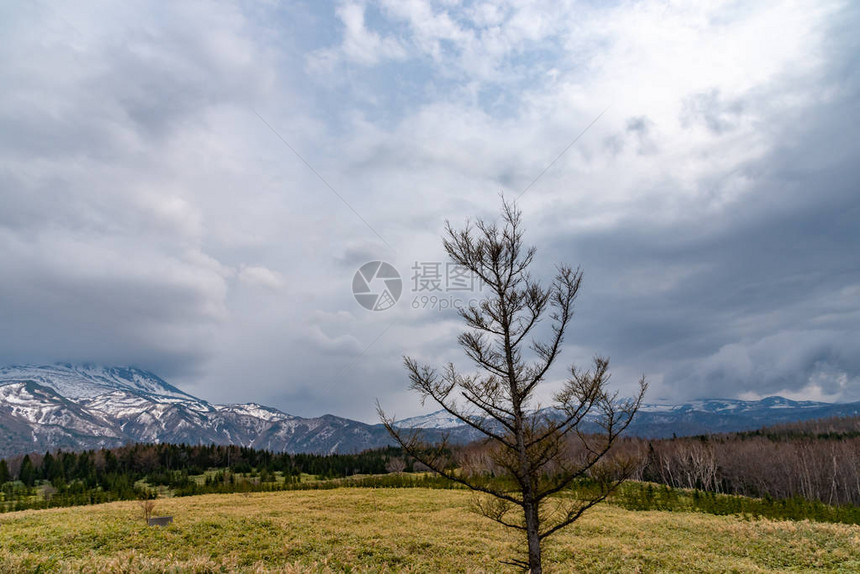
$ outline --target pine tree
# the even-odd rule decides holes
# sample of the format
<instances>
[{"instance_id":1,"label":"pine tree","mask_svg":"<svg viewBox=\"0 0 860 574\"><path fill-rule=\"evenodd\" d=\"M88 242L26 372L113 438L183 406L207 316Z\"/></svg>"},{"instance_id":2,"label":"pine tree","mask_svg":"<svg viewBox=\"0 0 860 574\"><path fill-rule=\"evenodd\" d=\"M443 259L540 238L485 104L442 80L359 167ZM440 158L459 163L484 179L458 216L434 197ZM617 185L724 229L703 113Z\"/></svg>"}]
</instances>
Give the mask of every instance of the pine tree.
<instances>
[{"instance_id":1,"label":"pine tree","mask_svg":"<svg viewBox=\"0 0 860 574\"><path fill-rule=\"evenodd\" d=\"M31 487L34 485L36 477L36 471L30 458L29 455L25 455L22 461L20 470L19 471L19 480L24 483L27 487Z\"/></svg>"},{"instance_id":2,"label":"pine tree","mask_svg":"<svg viewBox=\"0 0 860 574\"><path fill-rule=\"evenodd\" d=\"M582 271L561 264L550 287L543 287L527 272L536 250L524 247L521 214L513 204L503 203L502 226L482 220L456 231L448 224L444 246L451 260L475 274L490 289L487 300L458 310L468 329L457 340L478 371L464 374L451 363L439 371L406 356L405 363L412 387L424 400L431 399L458 420L483 434L494 464L503 472L495 481L482 474L453 470L446 443L432 447L422 442L420 431L398 429L393 419L378 411L386 427L407 453L441 475L486 495L476 506L481 514L522 533L526 547L525 559L514 558L509 562L540 574L542 540L576 521L584 512L606 498L634 469L633 461L605 457L639 408L647 385L642 377L637 396L624 402L608 391L609 360L598 356L591 372L571 367L567 379L555 397L553 415L536 408L536 390L559 355L582 278ZM547 341L536 340L534 329L547 315L552 323ZM575 496L565 496L580 479L590 479L596 487ZM590 416L598 422L591 430L584 427Z\"/></svg>"}]
</instances>

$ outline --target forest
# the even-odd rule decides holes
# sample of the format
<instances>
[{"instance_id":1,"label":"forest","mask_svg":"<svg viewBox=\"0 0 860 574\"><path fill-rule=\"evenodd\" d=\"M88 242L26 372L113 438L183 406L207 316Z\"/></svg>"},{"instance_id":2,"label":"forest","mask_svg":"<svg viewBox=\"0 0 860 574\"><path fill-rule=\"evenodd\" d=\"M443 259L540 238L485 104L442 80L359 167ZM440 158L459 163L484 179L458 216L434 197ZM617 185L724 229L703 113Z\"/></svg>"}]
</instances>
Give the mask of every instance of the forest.
<instances>
[{"instance_id":1,"label":"forest","mask_svg":"<svg viewBox=\"0 0 860 574\"><path fill-rule=\"evenodd\" d=\"M0 512L147 498L162 494L185 496L197 494L337 487L346 477L361 477L348 483L353 486L419 486L443 488L452 486L394 446L351 454L328 455L276 453L237 446L169 444L134 444L118 448L75 452L34 453L0 460ZM679 503L672 490L690 489L695 492L742 496L779 502L822 512L822 508L808 503L850 509L850 522L860 515L860 417L810 421L765 428L756 431L653 440L631 437L618 441L607 461L635 459L638 463L631 482L615 498L629 508L662 507ZM484 475L491 481L502 474L492 460L485 445L479 442L451 449L448 464L459 472ZM744 510L735 499L723 497L720 508ZM716 504L697 496L687 501L703 507ZM639 483L663 485L663 489L634 486Z\"/></svg>"}]
</instances>

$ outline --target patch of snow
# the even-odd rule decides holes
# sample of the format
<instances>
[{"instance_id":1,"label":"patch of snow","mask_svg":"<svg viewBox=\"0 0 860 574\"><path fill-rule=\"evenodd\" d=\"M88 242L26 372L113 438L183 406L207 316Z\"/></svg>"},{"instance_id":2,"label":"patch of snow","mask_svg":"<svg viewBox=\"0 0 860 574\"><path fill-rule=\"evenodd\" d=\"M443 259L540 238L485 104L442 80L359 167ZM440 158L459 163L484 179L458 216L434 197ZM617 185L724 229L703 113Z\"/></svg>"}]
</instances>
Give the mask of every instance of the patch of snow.
<instances>
[{"instance_id":1,"label":"patch of snow","mask_svg":"<svg viewBox=\"0 0 860 574\"><path fill-rule=\"evenodd\" d=\"M403 428L432 428L443 429L459 427L466 425L463 421L444 410L440 410L426 415L421 415L400 420L395 422L395 426Z\"/></svg>"},{"instance_id":2,"label":"patch of snow","mask_svg":"<svg viewBox=\"0 0 860 574\"><path fill-rule=\"evenodd\" d=\"M155 375L139 369L130 367L106 367L87 365L58 364L43 366L22 366L0 367L0 385L16 382L24 382L31 381L51 388L64 397L72 400L93 398L114 390L122 390L159 397L194 401L199 400L173 387Z\"/></svg>"}]
</instances>

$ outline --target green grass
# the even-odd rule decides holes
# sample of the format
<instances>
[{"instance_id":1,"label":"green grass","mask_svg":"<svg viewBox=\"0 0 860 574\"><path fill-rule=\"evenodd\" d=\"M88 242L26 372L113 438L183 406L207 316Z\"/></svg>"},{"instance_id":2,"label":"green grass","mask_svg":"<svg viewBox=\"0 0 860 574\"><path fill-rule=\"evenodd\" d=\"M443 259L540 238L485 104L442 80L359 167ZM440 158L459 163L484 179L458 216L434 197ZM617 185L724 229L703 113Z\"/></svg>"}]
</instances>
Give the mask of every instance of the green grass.
<instances>
[{"instance_id":1,"label":"green grass","mask_svg":"<svg viewBox=\"0 0 860 574\"><path fill-rule=\"evenodd\" d=\"M627 481L609 499L610 503L632 510L695 511L718 515L736 515L783 520L808 520L860 525L860 507L851 505L833 506L797 497L779 500L768 497L756 498L685 489L674 489L664 485Z\"/></svg>"},{"instance_id":2,"label":"green grass","mask_svg":"<svg viewBox=\"0 0 860 574\"><path fill-rule=\"evenodd\" d=\"M163 529L146 527L136 502L120 502L94 506L19 512L0 516L0 572L12 574L39 572L255 572L481 572L514 571L498 561L513 554L519 542L510 531L468 511L473 494L461 490L373 488L340 488L335 489L197 496L159 500L154 514L174 515L175 525ZM632 511L613 505L600 505L573 527L551 540L544 553L547 571L551 572L860 572L860 526L708 515L699 512Z\"/></svg>"}]
</instances>

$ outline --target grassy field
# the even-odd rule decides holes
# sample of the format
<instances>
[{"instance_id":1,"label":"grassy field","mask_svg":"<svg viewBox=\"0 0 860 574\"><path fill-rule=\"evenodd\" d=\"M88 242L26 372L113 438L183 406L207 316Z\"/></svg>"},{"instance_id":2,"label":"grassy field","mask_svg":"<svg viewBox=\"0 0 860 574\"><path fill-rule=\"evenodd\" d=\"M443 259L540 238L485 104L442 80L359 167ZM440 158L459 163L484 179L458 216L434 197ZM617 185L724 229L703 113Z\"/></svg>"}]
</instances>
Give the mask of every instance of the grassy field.
<instances>
[{"instance_id":1,"label":"grassy field","mask_svg":"<svg viewBox=\"0 0 860 574\"><path fill-rule=\"evenodd\" d=\"M199 496L159 500L155 513L174 515L175 525L164 528L146 528L136 502L121 502L95 506L20 512L0 516L0 572L12 574L27 572L287 572L515 572L498 561L512 553L517 541L507 530L467 511L473 495L458 490L341 488L333 490ZM548 544L545 561L548 572L860 572L860 525L758 520L684 512L632 511L603 504Z\"/></svg>"}]
</instances>

